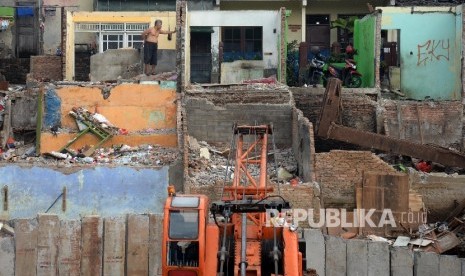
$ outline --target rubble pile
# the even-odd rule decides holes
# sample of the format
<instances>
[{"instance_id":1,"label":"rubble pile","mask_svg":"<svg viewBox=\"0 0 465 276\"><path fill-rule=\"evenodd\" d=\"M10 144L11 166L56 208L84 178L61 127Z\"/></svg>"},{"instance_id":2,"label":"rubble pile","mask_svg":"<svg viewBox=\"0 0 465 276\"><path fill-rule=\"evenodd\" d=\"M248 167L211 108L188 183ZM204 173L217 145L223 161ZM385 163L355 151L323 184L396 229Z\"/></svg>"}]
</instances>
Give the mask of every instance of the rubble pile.
<instances>
[{"instance_id":1,"label":"rubble pile","mask_svg":"<svg viewBox=\"0 0 465 276\"><path fill-rule=\"evenodd\" d=\"M231 182L234 176L234 168L235 150L230 150L230 145L222 144L211 145L203 141L198 142L195 138L189 136L189 158L188 171L189 181L194 185L200 186L211 185L218 181L222 181ZM278 181L288 183L286 184L300 182L297 176L297 164L292 149L277 149L276 155L278 171L276 173L274 158L275 155L273 150L268 150L268 160L267 173L270 182L277 183ZM248 169L252 176L258 178L259 174L259 168L255 165L249 165ZM255 158L253 151L249 158Z\"/></svg>"}]
</instances>

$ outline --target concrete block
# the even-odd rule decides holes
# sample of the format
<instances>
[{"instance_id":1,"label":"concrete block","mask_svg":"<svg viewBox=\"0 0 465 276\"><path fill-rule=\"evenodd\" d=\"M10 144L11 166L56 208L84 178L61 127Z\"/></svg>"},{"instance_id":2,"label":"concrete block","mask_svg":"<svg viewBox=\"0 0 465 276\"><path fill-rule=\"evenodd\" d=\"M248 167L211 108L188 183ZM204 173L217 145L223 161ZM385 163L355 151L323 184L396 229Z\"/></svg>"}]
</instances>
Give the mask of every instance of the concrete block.
<instances>
[{"instance_id":1,"label":"concrete block","mask_svg":"<svg viewBox=\"0 0 465 276\"><path fill-rule=\"evenodd\" d=\"M440 256L435 253L427 252L415 252L414 257L414 276L435 276L439 275L439 257Z\"/></svg>"},{"instance_id":2,"label":"concrete block","mask_svg":"<svg viewBox=\"0 0 465 276\"><path fill-rule=\"evenodd\" d=\"M391 267L391 276L409 276L413 275L413 270L414 262L413 253L409 249L405 248L394 247L390 249Z\"/></svg>"},{"instance_id":3,"label":"concrete block","mask_svg":"<svg viewBox=\"0 0 465 276\"><path fill-rule=\"evenodd\" d=\"M149 217L149 276L161 275L162 262L161 257L162 252L161 251L161 247L159 246L162 242L163 220L163 215L157 214L150 214Z\"/></svg>"},{"instance_id":4,"label":"concrete block","mask_svg":"<svg viewBox=\"0 0 465 276\"><path fill-rule=\"evenodd\" d=\"M125 254L126 246L125 242L126 238L126 223L125 218L117 217L119 218L106 218L104 221L104 232L103 275L110 276L125 275Z\"/></svg>"},{"instance_id":5,"label":"concrete block","mask_svg":"<svg viewBox=\"0 0 465 276\"><path fill-rule=\"evenodd\" d=\"M1 270L0 274L3 276L14 276L15 274L15 256L14 237L10 236L11 237L1 237L0 240L0 266Z\"/></svg>"},{"instance_id":6,"label":"concrete block","mask_svg":"<svg viewBox=\"0 0 465 276\"><path fill-rule=\"evenodd\" d=\"M81 275L93 275L98 276L102 275L102 266L103 244L103 220L98 216L87 216L82 218L81 233L82 238L81 253L82 254L81 261Z\"/></svg>"},{"instance_id":7,"label":"concrete block","mask_svg":"<svg viewBox=\"0 0 465 276\"><path fill-rule=\"evenodd\" d=\"M364 240L347 240L347 276L368 276L368 241Z\"/></svg>"},{"instance_id":8,"label":"concrete block","mask_svg":"<svg viewBox=\"0 0 465 276\"><path fill-rule=\"evenodd\" d=\"M326 236L325 238L326 246L325 259L326 257L325 274L327 276L336 276L345 275L347 270L346 259L346 242L342 238L331 236Z\"/></svg>"},{"instance_id":9,"label":"concrete block","mask_svg":"<svg viewBox=\"0 0 465 276\"><path fill-rule=\"evenodd\" d=\"M60 228L60 222L57 215L39 214L38 216L39 228L38 226L37 249L37 267L36 271L38 276L43 275L56 275L57 268L59 232Z\"/></svg>"},{"instance_id":10,"label":"concrete block","mask_svg":"<svg viewBox=\"0 0 465 276\"><path fill-rule=\"evenodd\" d=\"M439 257L439 275L442 276L454 276L461 275L462 271L462 267L460 259L455 256L441 255Z\"/></svg>"},{"instance_id":11,"label":"concrete block","mask_svg":"<svg viewBox=\"0 0 465 276\"><path fill-rule=\"evenodd\" d=\"M128 216L127 229L127 244L126 257L127 261L126 266L126 275L148 275L149 271L148 244L149 246L149 217L146 215L139 215L131 214Z\"/></svg>"},{"instance_id":12,"label":"concrete block","mask_svg":"<svg viewBox=\"0 0 465 276\"><path fill-rule=\"evenodd\" d=\"M311 269L309 268L315 269L318 275L325 275L325 244L324 237L320 229L304 229L304 236L306 243L306 269Z\"/></svg>"},{"instance_id":13,"label":"concrete block","mask_svg":"<svg viewBox=\"0 0 465 276\"><path fill-rule=\"evenodd\" d=\"M465 276L465 259L460 259L461 263L461 275L464 276Z\"/></svg>"},{"instance_id":14,"label":"concrete block","mask_svg":"<svg viewBox=\"0 0 465 276\"><path fill-rule=\"evenodd\" d=\"M382 242L368 242L368 275L385 276L389 276L390 266L390 262L389 247L388 243Z\"/></svg>"},{"instance_id":15,"label":"concrete block","mask_svg":"<svg viewBox=\"0 0 465 276\"><path fill-rule=\"evenodd\" d=\"M64 220L60 222L59 244L58 251L58 268L59 274L64 275L80 275L81 271L81 220Z\"/></svg>"},{"instance_id":16,"label":"concrete block","mask_svg":"<svg viewBox=\"0 0 465 276\"><path fill-rule=\"evenodd\" d=\"M15 275L36 275L37 249L37 244L38 226L37 219L18 219L15 223Z\"/></svg>"}]
</instances>

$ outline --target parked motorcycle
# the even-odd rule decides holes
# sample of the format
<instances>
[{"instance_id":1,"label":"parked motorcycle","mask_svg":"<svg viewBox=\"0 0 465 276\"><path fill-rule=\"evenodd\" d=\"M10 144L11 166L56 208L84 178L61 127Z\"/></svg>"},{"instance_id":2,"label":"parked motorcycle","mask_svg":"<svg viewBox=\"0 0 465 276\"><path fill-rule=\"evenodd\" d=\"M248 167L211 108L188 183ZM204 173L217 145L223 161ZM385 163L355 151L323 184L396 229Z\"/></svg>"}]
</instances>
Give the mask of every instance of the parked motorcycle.
<instances>
[{"instance_id":1,"label":"parked motorcycle","mask_svg":"<svg viewBox=\"0 0 465 276\"><path fill-rule=\"evenodd\" d=\"M338 68L333 65L329 65L327 70L325 73L325 78L327 79L331 77L337 78L341 80L344 86L351 88L357 88L361 86L362 82L362 77L361 79L362 74L355 69L357 68L356 63L353 59L345 59L345 66L342 68Z\"/></svg>"},{"instance_id":2,"label":"parked motorcycle","mask_svg":"<svg viewBox=\"0 0 465 276\"><path fill-rule=\"evenodd\" d=\"M328 64L327 65L325 57L320 54L321 53L316 53L310 62L310 66L308 76L308 83L314 87L318 84L323 80L323 85L326 87L327 80L331 77L337 78L342 81L344 86L351 88L356 88L360 87L362 83L361 74L356 69L356 62L352 59L345 59L345 65L343 68L339 68L334 65Z\"/></svg>"}]
</instances>

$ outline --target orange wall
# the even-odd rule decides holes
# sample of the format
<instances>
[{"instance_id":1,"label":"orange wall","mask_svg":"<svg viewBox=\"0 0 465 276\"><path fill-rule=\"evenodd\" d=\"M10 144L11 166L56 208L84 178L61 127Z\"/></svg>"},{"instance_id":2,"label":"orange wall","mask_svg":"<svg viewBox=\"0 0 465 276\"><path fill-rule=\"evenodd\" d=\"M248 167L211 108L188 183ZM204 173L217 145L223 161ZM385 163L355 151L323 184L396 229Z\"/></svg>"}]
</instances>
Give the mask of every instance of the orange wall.
<instances>
[{"instance_id":1,"label":"orange wall","mask_svg":"<svg viewBox=\"0 0 465 276\"><path fill-rule=\"evenodd\" d=\"M105 116L115 126L126 129L130 132L129 135L118 135L113 137L102 146L106 147L118 144L126 144L132 146L137 146L143 144L153 144L170 147L177 147L176 124L177 107L176 100L177 96L175 90L171 88L162 88L158 85L130 84L122 84L113 88L108 99L104 100L99 87L88 87L70 86L57 89L57 94L61 101L61 120L63 128L70 130L74 133L61 133L54 137L49 131L41 133L41 141L40 152L45 153L58 150L62 147L77 134L77 126L74 118L69 115L69 111L74 107L85 107L91 112L97 112ZM99 141L93 134L87 134L79 139L71 148L76 149L81 148L86 145L94 145ZM130 133L150 128L158 130L168 129L175 130L167 134L146 134Z\"/></svg>"},{"instance_id":2,"label":"orange wall","mask_svg":"<svg viewBox=\"0 0 465 276\"><path fill-rule=\"evenodd\" d=\"M158 129L176 128L176 93L174 89L163 89L158 85L130 84L123 84L115 87L111 90L111 94L109 98L104 101L100 88L94 87L85 87L73 86L61 88L56 91L61 100L61 106L62 126L65 128L77 129L75 121L68 113L72 108L81 106L85 107L92 112L96 111L106 117L115 126L126 129L129 131L137 131L149 128Z\"/></svg>"}]
</instances>

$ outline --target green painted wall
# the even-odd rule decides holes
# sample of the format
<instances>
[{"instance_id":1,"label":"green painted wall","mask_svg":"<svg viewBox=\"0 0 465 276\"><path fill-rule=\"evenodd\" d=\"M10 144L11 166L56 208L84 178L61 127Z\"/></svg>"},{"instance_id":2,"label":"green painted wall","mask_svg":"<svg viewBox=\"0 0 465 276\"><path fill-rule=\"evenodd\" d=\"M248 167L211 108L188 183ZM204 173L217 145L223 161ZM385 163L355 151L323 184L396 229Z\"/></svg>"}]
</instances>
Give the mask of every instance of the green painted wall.
<instances>
[{"instance_id":1,"label":"green painted wall","mask_svg":"<svg viewBox=\"0 0 465 276\"><path fill-rule=\"evenodd\" d=\"M382 29L400 29L400 48L401 92L406 94L408 98L423 100L428 98L442 100L460 100L462 88L461 80L462 56L462 6L448 8L403 8L382 8Z\"/></svg>"},{"instance_id":2,"label":"green painted wall","mask_svg":"<svg viewBox=\"0 0 465 276\"><path fill-rule=\"evenodd\" d=\"M354 30L354 47L357 51L357 55L355 55L355 60L357 63L357 69L362 75L362 87L375 87L375 35L376 17L372 15L368 15L361 19L355 21Z\"/></svg>"}]
</instances>

